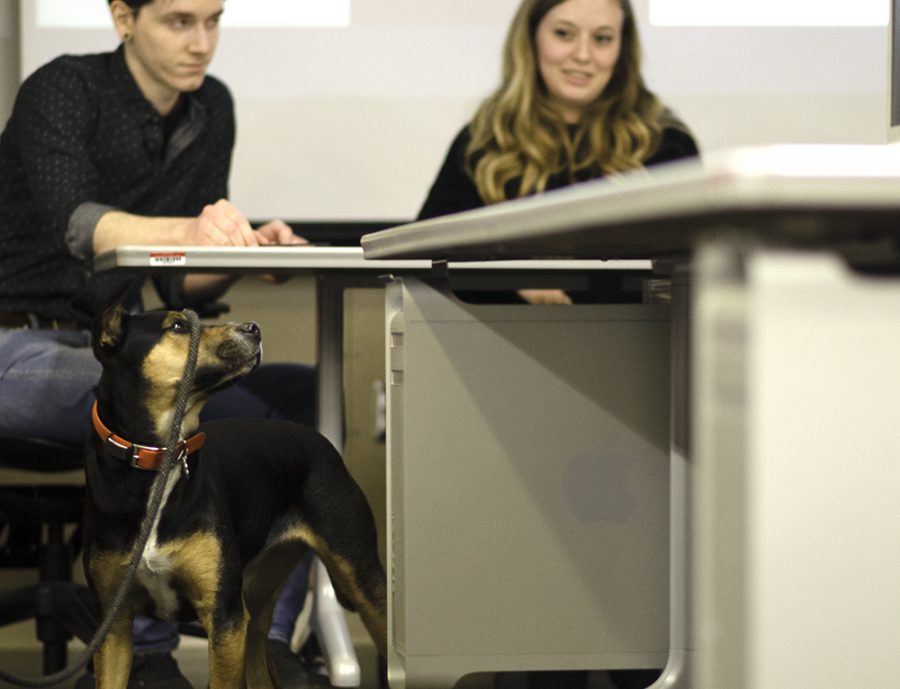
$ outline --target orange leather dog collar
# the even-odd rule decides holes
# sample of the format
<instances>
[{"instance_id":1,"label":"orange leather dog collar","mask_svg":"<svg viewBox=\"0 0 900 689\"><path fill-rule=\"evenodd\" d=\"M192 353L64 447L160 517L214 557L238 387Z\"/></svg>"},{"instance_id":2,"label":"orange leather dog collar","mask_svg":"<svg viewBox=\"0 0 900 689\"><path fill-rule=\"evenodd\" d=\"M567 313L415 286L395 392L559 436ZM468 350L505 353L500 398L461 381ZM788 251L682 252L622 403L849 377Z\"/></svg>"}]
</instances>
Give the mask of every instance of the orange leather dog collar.
<instances>
[{"instance_id":1,"label":"orange leather dog collar","mask_svg":"<svg viewBox=\"0 0 900 689\"><path fill-rule=\"evenodd\" d=\"M99 416L96 400L92 409L92 418L94 427L100 437L114 456L129 462L134 467L146 470L158 470L163 460L167 448L142 445L128 441L115 434L104 425ZM206 433L200 432L183 441L179 441L176 447L179 454L189 455L200 449L205 441Z\"/></svg>"}]
</instances>

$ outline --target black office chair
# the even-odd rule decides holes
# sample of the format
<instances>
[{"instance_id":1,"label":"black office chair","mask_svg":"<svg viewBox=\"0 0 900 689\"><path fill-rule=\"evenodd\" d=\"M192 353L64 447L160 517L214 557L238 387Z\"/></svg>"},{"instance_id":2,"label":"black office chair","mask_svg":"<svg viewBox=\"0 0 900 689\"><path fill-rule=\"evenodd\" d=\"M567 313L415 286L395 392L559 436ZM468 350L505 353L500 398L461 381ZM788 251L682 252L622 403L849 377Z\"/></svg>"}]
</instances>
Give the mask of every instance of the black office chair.
<instances>
[{"instance_id":1,"label":"black office chair","mask_svg":"<svg viewBox=\"0 0 900 689\"><path fill-rule=\"evenodd\" d=\"M83 452L81 446L66 446L43 441L0 438L0 469L7 470L7 476L15 476L15 481L0 482L0 568L38 569L37 581L16 590L0 592L0 625L7 625L33 618L36 622L36 635L43 646L43 674L56 673L67 665L67 643L76 636L87 644L97 626L97 615L93 597L85 586L73 582L73 564L81 550L81 526L84 498L84 482L54 483L50 474L83 468Z\"/></svg>"}]
</instances>

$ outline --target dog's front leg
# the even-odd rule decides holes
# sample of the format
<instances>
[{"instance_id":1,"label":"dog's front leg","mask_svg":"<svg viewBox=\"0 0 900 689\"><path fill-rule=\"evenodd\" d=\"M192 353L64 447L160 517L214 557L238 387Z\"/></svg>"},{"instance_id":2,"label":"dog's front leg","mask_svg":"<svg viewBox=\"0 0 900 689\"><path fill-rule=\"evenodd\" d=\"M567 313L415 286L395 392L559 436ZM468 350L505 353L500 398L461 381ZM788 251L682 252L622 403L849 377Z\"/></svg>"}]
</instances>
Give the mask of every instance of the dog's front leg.
<instances>
[{"instance_id":1,"label":"dog's front leg","mask_svg":"<svg viewBox=\"0 0 900 689\"><path fill-rule=\"evenodd\" d=\"M133 631L132 626L135 612L131 598L126 598L118 615L94 656L94 669L97 689L127 689L133 657ZM128 553L98 553L94 552L85 559L85 573L99 605L100 619L105 619L118 593L127 565Z\"/></svg>"},{"instance_id":2,"label":"dog's front leg","mask_svg":"<svg viewBox=\"0 0 900 689\"><path fill-rule=\"evenodd\" d=\"M132 615L123 613L111 627L104 641L94 656L94 669L97 689L126 689L128 683L133 658Z\"/></svg>"},{"instance_id":3,"label":"dog's front leg","mask_svg":"<svg viewBox=\"0 0 900 689\"><path fill-rule=\"evenodd\" d=\"M238 613L226 617L225 621L213 619L203 620L208 636L209 658L209 689L241 689L247 687L255 688L261 684L248 678L245 684L247 634L249 617L241 601ZM267 675L262 686L271 686Z\"/></svg>"}]
</instances>

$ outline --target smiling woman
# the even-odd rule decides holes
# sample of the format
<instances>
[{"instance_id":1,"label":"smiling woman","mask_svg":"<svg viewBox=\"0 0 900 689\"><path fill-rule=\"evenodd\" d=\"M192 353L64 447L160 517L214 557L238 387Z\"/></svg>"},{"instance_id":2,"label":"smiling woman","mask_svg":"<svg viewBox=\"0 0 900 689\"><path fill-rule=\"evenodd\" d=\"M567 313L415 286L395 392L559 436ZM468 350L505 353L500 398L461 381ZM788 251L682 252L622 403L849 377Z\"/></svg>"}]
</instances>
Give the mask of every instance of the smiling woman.
<instances>
[{"instance_id":1,"label":"smiling woman","mask_svg":"<svg viewBox=\"0 0 900 689\"><path fill-rule=\"evenodd\" d=\"M689 130L645 86L640 68L641 52L633 9L629 0L523 0L511 24L504 48L501 86L482 105L455 140L419 214L420 219L461 211L696 154L698 149Z\"/></svg>"},{"instance_id":2,"label":"smiling woman","mask_svg":"<svg viewBox=\"0 0 900 689\"><path fill-rule=\"evenodd\" d=\"M501 85L483 102L467 126L456 136L419 213L419 220L462 211L698 154L697 146L689 129L646 88L641 72L641 52L636 19L630 0L522 0L505 39ZM571 303L572 296L561 290L520 290L516 298L531 303ZM467 299L508 301L509 295L466 294Z\"/></svg>"}]
</instances>

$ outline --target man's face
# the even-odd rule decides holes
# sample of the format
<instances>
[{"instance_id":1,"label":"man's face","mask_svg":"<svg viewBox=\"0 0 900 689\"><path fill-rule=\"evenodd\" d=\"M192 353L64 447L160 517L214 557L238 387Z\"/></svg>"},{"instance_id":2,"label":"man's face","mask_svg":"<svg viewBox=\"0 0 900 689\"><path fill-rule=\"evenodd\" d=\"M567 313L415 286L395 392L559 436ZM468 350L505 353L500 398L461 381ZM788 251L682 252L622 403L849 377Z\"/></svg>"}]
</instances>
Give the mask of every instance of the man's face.
<instances>
[{"instance_id":1,"label":"man's face","mask_svg":"<svg viewBox=\"0 0 900 689\"><path fill-rule=\"evenodd\" d=\"M116 26L125 44L125 55L128 66L145 97L163 114L171 109L180 93L193 91L200 88L216 48L224 0L155 0L141 7L137 15L123 2L118 0L110 5Z\"/></svg>"}]
</instances>

